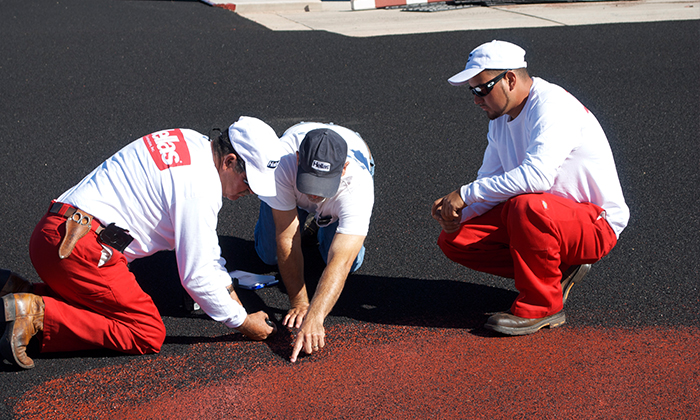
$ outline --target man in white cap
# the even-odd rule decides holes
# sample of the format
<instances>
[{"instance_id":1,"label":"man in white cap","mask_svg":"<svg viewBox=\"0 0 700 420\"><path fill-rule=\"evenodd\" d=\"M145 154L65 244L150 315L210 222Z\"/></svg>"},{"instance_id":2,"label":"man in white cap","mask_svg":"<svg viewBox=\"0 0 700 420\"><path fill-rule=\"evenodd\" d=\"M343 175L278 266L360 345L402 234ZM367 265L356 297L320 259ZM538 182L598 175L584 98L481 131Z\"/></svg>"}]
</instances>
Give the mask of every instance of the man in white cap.
<instances>
[{"instance_id":1,"label":"man in white cap","mask_svg":"<svg viewBox=\"0 0 700 420\"><path fill-rule=\"evenodd\" d=\"M472 50L464 70L448 80L453 86L467 85L474 97L475 103L483 109L489 118L488 145L476 180L435 201L432 208L432 215L443 228L437 243L447 257L472 269L514 279L519 295L508 311L492 315L485 324L485 328L509 335L532 334L544 327L553 328L566 322L563 306L572 286L583 279L592 264L610 252L629 219L629 211L624 199L611 150L604 132L591 112L562 88L535 77L531 78L526 69L525 51L515 44L493 40Z\"/></svg>"},{"instance_id":2,"label":"man in white cap","mask_svg":"<svg viewBox=\"0 0 700 420\"><path fill-rule=\"evenodd\" d=\"M277 185L277 195L273 197L261 197L260 215L255 230L255 249L263 261L271 265L277 264L291 302L291 307L283 321L285 326L299 328L290 360L294 362L302 349L309 355L325 345L324 321L339 298L349 273L356 271L362 263L365 254L364 241L368 231L374 200L374 163L368 147L360 135L346 128L332 124L312 123L300 123L288 129L281 138L285 153L275 174ZM310 213L318 229L317 236L320 253L326 264L313 297L309 302L304 275L301 232Z\"/></svg>"},{"instance_id":3,"label":"man in white cap","mask_svg":"<svg viewBox=\"0 0 700 420\"><path fill-rule=\"evenodd\" d=\"M274 171L281 154L278 137L270 127L255 118L241 117L228 131L212 139L189 129L169 129L150 134L127 145L53 202L35 229L30 242L30 257L43 283L31 285L14 276L3 276L3 301L6 329L0 341L0 349L7 360L27 370L35 365L26 352L27 343L35 336L40 337L41 352L60 352L104 348L134 354L159 353L165 337L165 327L152 299L141 290L127 263L163 250L174 250L182 285L195 302L211 317L255 340L266 339L275 329L264 312L248 314L233 290L220 249L216 230L218 213L222 206L222 196L234 200L251 193L275 195Z\"/></svg>"}]
</instances>

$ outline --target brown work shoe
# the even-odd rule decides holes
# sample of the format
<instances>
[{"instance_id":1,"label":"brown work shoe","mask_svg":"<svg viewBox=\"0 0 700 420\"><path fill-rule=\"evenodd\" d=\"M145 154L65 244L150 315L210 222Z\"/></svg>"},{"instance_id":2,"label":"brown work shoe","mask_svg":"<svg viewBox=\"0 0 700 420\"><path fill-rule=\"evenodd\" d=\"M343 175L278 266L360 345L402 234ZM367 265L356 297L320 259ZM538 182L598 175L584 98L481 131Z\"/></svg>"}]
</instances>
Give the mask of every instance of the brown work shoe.
<instances>
[{"instance_id":1,"label":"brown work shoe","mask_svg":"<svg viewBox=\"0 0 700 420\"><path fill-rule=\"evenodd\" d=\"M27 293L21 293L17 294L8 294L2 298L4 309L4 316L6 323L5 332L0 341L0 351L7 361L14 362L19 366L25 369L30 369L34 367L34 361L26 355L26 348L31 338L41 331L43 331L44 311L44 302L41 296Z\"/></svg>"},{"instance_id":2,"label":"brown work shoe","mask_svg":"<svg viewBox=\"0 0 700 420\"><path fill-rule=\"evenodd\" d=\"M10 270L0 269L0 297L10 294L19 293L31 293L32 289L32 283Z\"/></svg>"},{"instance_id":3,"label":"brown work shoe","mask_svg":"<svg viewBox=\"0 0 700 420\"><path fill-rule=\"evenodd\" d=\"M564 312L562 311L556 314L541 318L532 319L519 317L514 315L509 312L503 312L495 314L489 317L484 328L508 335L525 335L535 333L544 327L554 328L566 323L566 318Z\"/></svg>"},{"instance_id":4,"label":"brown work shoe","mask_svg":"<svg viewBox=\"0 0 700 420\"><path fill-rule=\"evenodd\" d=\"M582 264L584 265L572 266L562 275L561 287L562 289L562 304L566 303L569 293L574 284L581 282L585 276L591 269L591 264Z\"/></svg>"}]
</instances>

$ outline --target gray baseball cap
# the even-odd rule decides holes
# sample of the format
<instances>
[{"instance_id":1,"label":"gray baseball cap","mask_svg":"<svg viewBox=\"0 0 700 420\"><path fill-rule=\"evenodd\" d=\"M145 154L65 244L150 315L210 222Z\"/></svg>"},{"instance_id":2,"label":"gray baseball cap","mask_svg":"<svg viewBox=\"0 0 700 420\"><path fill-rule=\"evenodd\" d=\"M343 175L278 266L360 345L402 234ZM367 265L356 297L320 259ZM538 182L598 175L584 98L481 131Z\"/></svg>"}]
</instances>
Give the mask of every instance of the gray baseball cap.
<instances>
[{"instance_id":1,"label":"gray baseball cap","mask_svg":"<svg viewBox=\"0 0 700 420\"><path fill-rule=\"evenodd\" d=\"M347 156L347 143L341 136L331 129L316 129L308 132L299 147L299 163L297 173L297 189L304 194L326 197L331 197L335 195L340 185L340 181Z\"/></svg>"}]
</instances>

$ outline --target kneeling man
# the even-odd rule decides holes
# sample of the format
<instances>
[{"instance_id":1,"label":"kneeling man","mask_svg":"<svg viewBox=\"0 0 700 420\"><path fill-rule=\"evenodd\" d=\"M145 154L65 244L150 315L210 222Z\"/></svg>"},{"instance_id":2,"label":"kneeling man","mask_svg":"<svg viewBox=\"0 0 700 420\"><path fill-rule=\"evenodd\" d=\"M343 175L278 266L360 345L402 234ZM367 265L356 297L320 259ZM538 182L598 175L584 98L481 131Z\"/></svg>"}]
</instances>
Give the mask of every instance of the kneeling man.
<instances>
[{"instance_id":1,"label":"kneeling man","mask_svg":"<svg viewBox=\"0 0 700 420\"><path fill-rule=\"evenodd\" d=\"M323 347L325 334L323 323L340 296L348 274L358 269L362 263L365 251L363 243L368 231L374 200L373 172L374 164L368 146L358 134L346 128L332 124L300 123L287 130L281 138L286 154L282 157L275 173L277 194L273 197L261 196L260 216L255 229L255 244L257 252L264 262L271 265L278 264L281 276L290 298L291 307L284 320L285 326L300 328L290 360L294 362L302 348L308 355ZM309 303L304 277L304 262L302 252L301 231L309 214L313 215L313 221L318 227L318 240L320 252L326 264L313 298Z\"/></svg>"}]
</instances>

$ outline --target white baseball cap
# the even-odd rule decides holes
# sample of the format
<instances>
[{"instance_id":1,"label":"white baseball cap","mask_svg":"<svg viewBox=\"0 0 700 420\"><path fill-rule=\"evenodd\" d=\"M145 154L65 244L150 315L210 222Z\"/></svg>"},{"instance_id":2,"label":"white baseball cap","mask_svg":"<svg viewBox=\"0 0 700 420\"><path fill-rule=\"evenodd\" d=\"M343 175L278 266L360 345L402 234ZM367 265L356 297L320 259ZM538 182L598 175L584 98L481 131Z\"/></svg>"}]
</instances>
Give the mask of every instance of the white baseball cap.
<instances>
[{"instance_id":1,"label":"white baseball cap","mask_svg":"<svg viewBox=\"0 0 700 420\"><path fill-rule=\"evenodd\" d=\"M228 132L231 143L236 151L244 161L247 179L251 190L259 196L276 196L276 184L274 172L279 163L282 153L282 149L280 141L273 129L268 125L257 118L242 116L239 120L231 125Z\"/></svg>"},{"instance_id":2,"label":"white baseball cap","mask_svg":"<svg viewBox=\"0 0 700 420\"><path fill-rule=\"evenodd\" d=\"M463 71L448 79L449 83L455 86L463 85L470 79L487 69L500 70L526 68L527 64L525 60L525 50L514 44L503 41L494 40L490 42L483 44L473 50L469 55L468 61Z\"/></svg>"}]
</instances>

